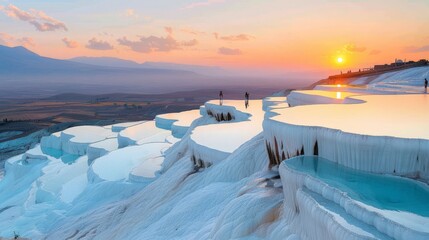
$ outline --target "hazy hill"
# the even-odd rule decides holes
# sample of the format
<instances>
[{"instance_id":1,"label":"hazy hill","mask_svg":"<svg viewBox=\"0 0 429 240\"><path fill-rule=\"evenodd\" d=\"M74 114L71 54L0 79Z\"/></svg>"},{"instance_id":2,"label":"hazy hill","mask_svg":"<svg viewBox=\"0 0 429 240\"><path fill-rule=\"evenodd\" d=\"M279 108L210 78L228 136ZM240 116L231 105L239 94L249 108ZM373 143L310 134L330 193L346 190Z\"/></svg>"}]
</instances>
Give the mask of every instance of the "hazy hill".
<instances>
[{"instance_id":1,"label":"hazy hill","mask_svg":"<svg viewBox=\"0 0 429 240\"><path fill-rule=\"evenodd\" d=\"M142 65L138 63L133 61L110 57L75 57L77 58L72 58L68 60L70 61L80 63L88 64L98 66L114 67L127 68L142 68Z\"/></svg>"},{"instance_id":2,"label":"hazy hill","mask_svg":"<svg viewBox=\"0 0 429 240\"><path fill-rule=\"evenodd\" d=\"M189 71L204 75L217 76L227 76L234 75L233 72L224 69L220 67L212 66L207 66L193 65L172 63L162 62L152 62L138 63L133 61L110 57L77 57L68 60L75 62L100 66L116 67L127 68L152 69L165 69L183 71Z\"/></svg>"},{"instance_id":3,"label":"hazy hill","mask_svg":"<svg viewBox=\"0 0 429 240\"><path fill-rule=\"evenodd\" d=\"M188 71L153 68L134 68L103 66L98 66L65 60L61 60L44 57L34 53L23 47L8 47L0 45L0 95L12 97L26 97L23 95L36 96L48 96L66 92L73 92L87 94L99 94L115 92L136 93L158 93L185 90L189 90L201 88L207 86L215 86L217 83L209 81L208 77Z\"/></svg>"},{"instance_id":4,"label":"hazy hill","mask_svg":"<svg viewBox=\"0 0 429 240\"><path fill-rule=\"evenodd\" d=\"M281 77L275 78L263 75L256 75L246 76L234 74L228 75L229 73L221 68L167 63L156 63L150 62L139 64L131 61L114 58L79 58L72 60L61 60L44 57L30 51L23 47L8 47L0 45L0 98L23 98L46 97L64 93L73 93L94 95L101 94L117 93L156 94L183 91L192 91L200 89L221 89L225 91L235 89L242 92L257 88L272 89L278 90L296 88L302 86L306 86L308 81L293 77Z\"/></svg>"},{"instance_id":5,"label":"hazy hill","mask_svg":"<svg viewBox=\"0 0 429 240\"><path fill-rule=\"evenodd\" d=\"M58 72L64 73L65 72L71 71L79 73L80 72L134 72L152 74L194 74L188 71L153 68L147 67L138 69L130 69L124 64L113 64L113 63L104 65L102 64L93 64L81 63L74 61L54 59L41 56L21 46L17 47L8 47L0 45L0 73L7 73L19 75L26 74L34 74ZM117 62L130 62L126 64L132 64L132 61L121 60L117 59ZM110 58L111 62L116 58ZM104 61L108 62L107 57Z\"/></svg>"}]
</instances>

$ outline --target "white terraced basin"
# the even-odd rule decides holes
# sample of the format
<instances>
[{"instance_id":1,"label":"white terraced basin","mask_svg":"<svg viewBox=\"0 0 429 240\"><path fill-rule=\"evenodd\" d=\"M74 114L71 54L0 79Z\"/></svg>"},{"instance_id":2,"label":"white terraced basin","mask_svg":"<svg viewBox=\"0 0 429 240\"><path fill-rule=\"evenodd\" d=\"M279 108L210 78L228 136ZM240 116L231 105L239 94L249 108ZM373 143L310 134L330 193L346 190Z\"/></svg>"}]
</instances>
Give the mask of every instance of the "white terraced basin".
<instances>
[{"instance_id":1,"label":"white terraced basin","mask_svg":"<svg viewBox=\"0 0 429 240\"><path fill-rule=\"evenodd\" d=\"M108 154L97 159L94 162L91 166L91 170L94 177L93 179L94 181L101 180L113 181L124 180L128 179L130 173L132 169L150 159L162 156L162 150L172 145L168 143L151 143L138 146L132 146L120 149L113 151Z\"/></svg>"},{"instance_id":2,"label":"white terraced basin","mask_svg":"<svg viewBox=\"0 0 429 240\"><path fill-rule=\"evenodd\" d=\"M272 159L277 158L286 159L302 153L306 155L315 154L316 150L319 156L355 169L379 173L385 173L429 180L429 125L427 121L429 117L429 95L423 94L415 94L413 95L379 95L357 96L353 98L364 102L359 104L335 104L302 106L271 110L277 114L269 118L264 122L264 136L273 152Z\"/></svg>"},{"instance_id":3,"label":"white terraced basin","mask_svg":"<svg viewBox=\"0 0 429 240\"><path fill-rule=\"evenodd\" d=\"M177 138L182 138L186 133L191 125L193 121L201 117L200 110L189 110L191 111L187 111L176 113L171 113L159 115L157 115L155 119L156 125L157 127L165 129L170 130L172 131L172 135Z\"/></svg>"},{"instance_id":4,"label":"white terraced basin","mask_svg":"<svg viewBox=\"0 0 429 240\"><path fill-rule=\"evenodd\" d=\"M357 93L342 91L333 91L311 90L304 90L302 91L294 91L289 94L287 98L287 102L292 106L308 105L315 104L337 104L346 103L346 102L346 98L357 95ZM349 100L347 103L356 103L360 101L352 99L348 99Z\"/></svg>"},{"instance_id":5,"label":"white terraced basin","mask_svg":"<svg viewBox=\"0 0 429 240\"><path fill-rule=\"evenodd\" d=\"M319 127L342 130L344 132L372 136L386 136L411 139L424 139L429 140L429 124L427 124L429 117L429 95L423 94L413 94L409 95L379 95L357 96L352 98L365 102L361 104L336 104L298 107L273 110L280 115L272 117L273 121L281 122L293 125Z\"/></svg>"},{"instance_id":6,"label":"white terraced basin","mask_svg":"<svg viewBox=\"0 0 429 240\"><path fill-rule=\"evenodd\" d=\"M119 148L120 148L131 145L136 145L139 141L152 137L161 133L169 133L170 131L163 129L157 128L155 124L155 121L149 121L129 127L119 133L118 138Z\"/></svg>"},{"instance_id":7,"label":"white terraced basin","mask_svg":"<svg viewBox=\"0 0 429 240\"><path fill-rule=\"evenodd\" d=\"M139 165L132 169L130 173L129 179L133 181L140 182L147 182L151 181L155 179L159 170L161 170L163 161L164 161L164 157L155 157L147 160L143 162Z\"/></svg>"},{"instance_id":8,"label":"white terraced basin","mask_svg":"<svg viewBox=\"0 0 429 240\"><path fill-rule=\"evenodd\" d=\"M126 128L140 124L145 122L147 121L137 121L135 122L129 122L121 123L110 125L110 129L111 128L113 132L119 132L126 129ZM106 125L105 127L107 127Z\"/></svg>"},{"instance_id":9,"label":"white terraced basin","mask_svg":"<svg viewBox=\"0 0 429 240\"><path fill-rule=\"evenodd\" d=\"M210 109L220 112L228 111L233 115L240 114L240 116L247 116L247 119L237 119L231 122L222 122L218 124L213 124L200 126L194 129L191 134L191 145L196 156L204 160L207 159L214 159L211 163L219 161L235 150L243 144L262 132L261 126L263 118L264 112L262 109L262 100L254 100L250 101L249 109L244 107L244 101L232 100L228 100L223 102L223 106L215 105L216 101L209 101Z\"/></svg>"}]
</instances>

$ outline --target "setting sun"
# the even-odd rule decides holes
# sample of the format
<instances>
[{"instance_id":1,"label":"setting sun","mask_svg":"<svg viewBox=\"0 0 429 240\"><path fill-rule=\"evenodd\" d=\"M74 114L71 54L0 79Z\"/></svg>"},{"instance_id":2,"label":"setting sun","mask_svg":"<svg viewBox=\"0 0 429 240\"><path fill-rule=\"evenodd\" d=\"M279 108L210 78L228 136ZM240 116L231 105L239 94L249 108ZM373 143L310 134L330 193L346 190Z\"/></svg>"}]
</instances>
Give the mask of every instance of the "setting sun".
<instances>
[{"instance_id":1,"label":"setting sun","mask_svg":"<svg viewBox=\"0 0 429 240\"><path fill-rule=\"evenodd\" d=\"M343 63L344 59L342 57L338 57L337 59L337 63Z\"/></svg>"}]
</instances>

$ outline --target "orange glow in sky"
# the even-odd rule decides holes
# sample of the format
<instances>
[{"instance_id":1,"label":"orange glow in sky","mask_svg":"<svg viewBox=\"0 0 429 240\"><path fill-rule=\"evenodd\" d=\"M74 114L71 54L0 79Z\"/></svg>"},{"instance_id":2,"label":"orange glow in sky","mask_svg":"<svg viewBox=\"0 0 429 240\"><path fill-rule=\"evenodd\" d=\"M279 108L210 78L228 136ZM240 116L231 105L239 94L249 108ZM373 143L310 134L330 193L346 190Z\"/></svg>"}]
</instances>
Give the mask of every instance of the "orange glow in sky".
<instances>
[{"instance_id":1,"label":"orange glow in sky","mask_svg":"<svg viewBox=\"0 0 429 240\"><path fill-rule=\"evenodd\" d=\"M268 1L230 0L193 0L125 1L110 0L100 1L69 1L58 4L51 1L37 1L27 0L17 1L5 0L0 2L0 44L9 46L22 45L39 54L50 57L64 59L81 56L109 56L141 62L147 61L205 65L214 65L223 67L240 68L282 69L293 72L314 71L329 71L337 73L344 70L370 67L375 64L390 63L396 58L411 60L429 58L429 1L404 1L400 0L380 1L331 1L323 0L301 1L272 0Z\"/></svg>"}]
</instances>

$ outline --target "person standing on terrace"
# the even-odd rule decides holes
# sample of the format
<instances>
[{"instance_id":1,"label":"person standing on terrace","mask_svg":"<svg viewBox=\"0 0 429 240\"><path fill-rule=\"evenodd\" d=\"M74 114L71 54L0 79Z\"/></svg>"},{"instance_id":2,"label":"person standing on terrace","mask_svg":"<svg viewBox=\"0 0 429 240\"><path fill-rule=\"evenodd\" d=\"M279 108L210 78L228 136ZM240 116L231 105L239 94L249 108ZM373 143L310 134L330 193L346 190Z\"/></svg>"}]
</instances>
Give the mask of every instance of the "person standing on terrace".
<instances>
[{"instance_id":1,"label":"person standing on terrace","mask_svg":"<svg viewBox=\"0 0 429 240\"><path fill-rule=\"evenodd\" d=\"M425 89L425 93L427 93L428 81L425 77L424 85Z\"/></svg>"},{"instance_id":2,"label":"person standing on terrace","mask_svg":"<svg viewBox=\"0 0 429 240\"><path fill-rule=\"evenodd\" d=\"M245 104L246 110L248 108L249 104L249 94L247 91L245 94Z\"/></svg>"},{"instance_id":3,"label":"person standing on terrace","mask_svg":"<svg viewBox=\"0 0 429 240\"><path fill-rule=\"evenodd\" d=\"M219 102L221 106L223 103L223 93L224 92L220 91L219 96L219 100L221 102Z\"/></svg>"}]
</instances>

